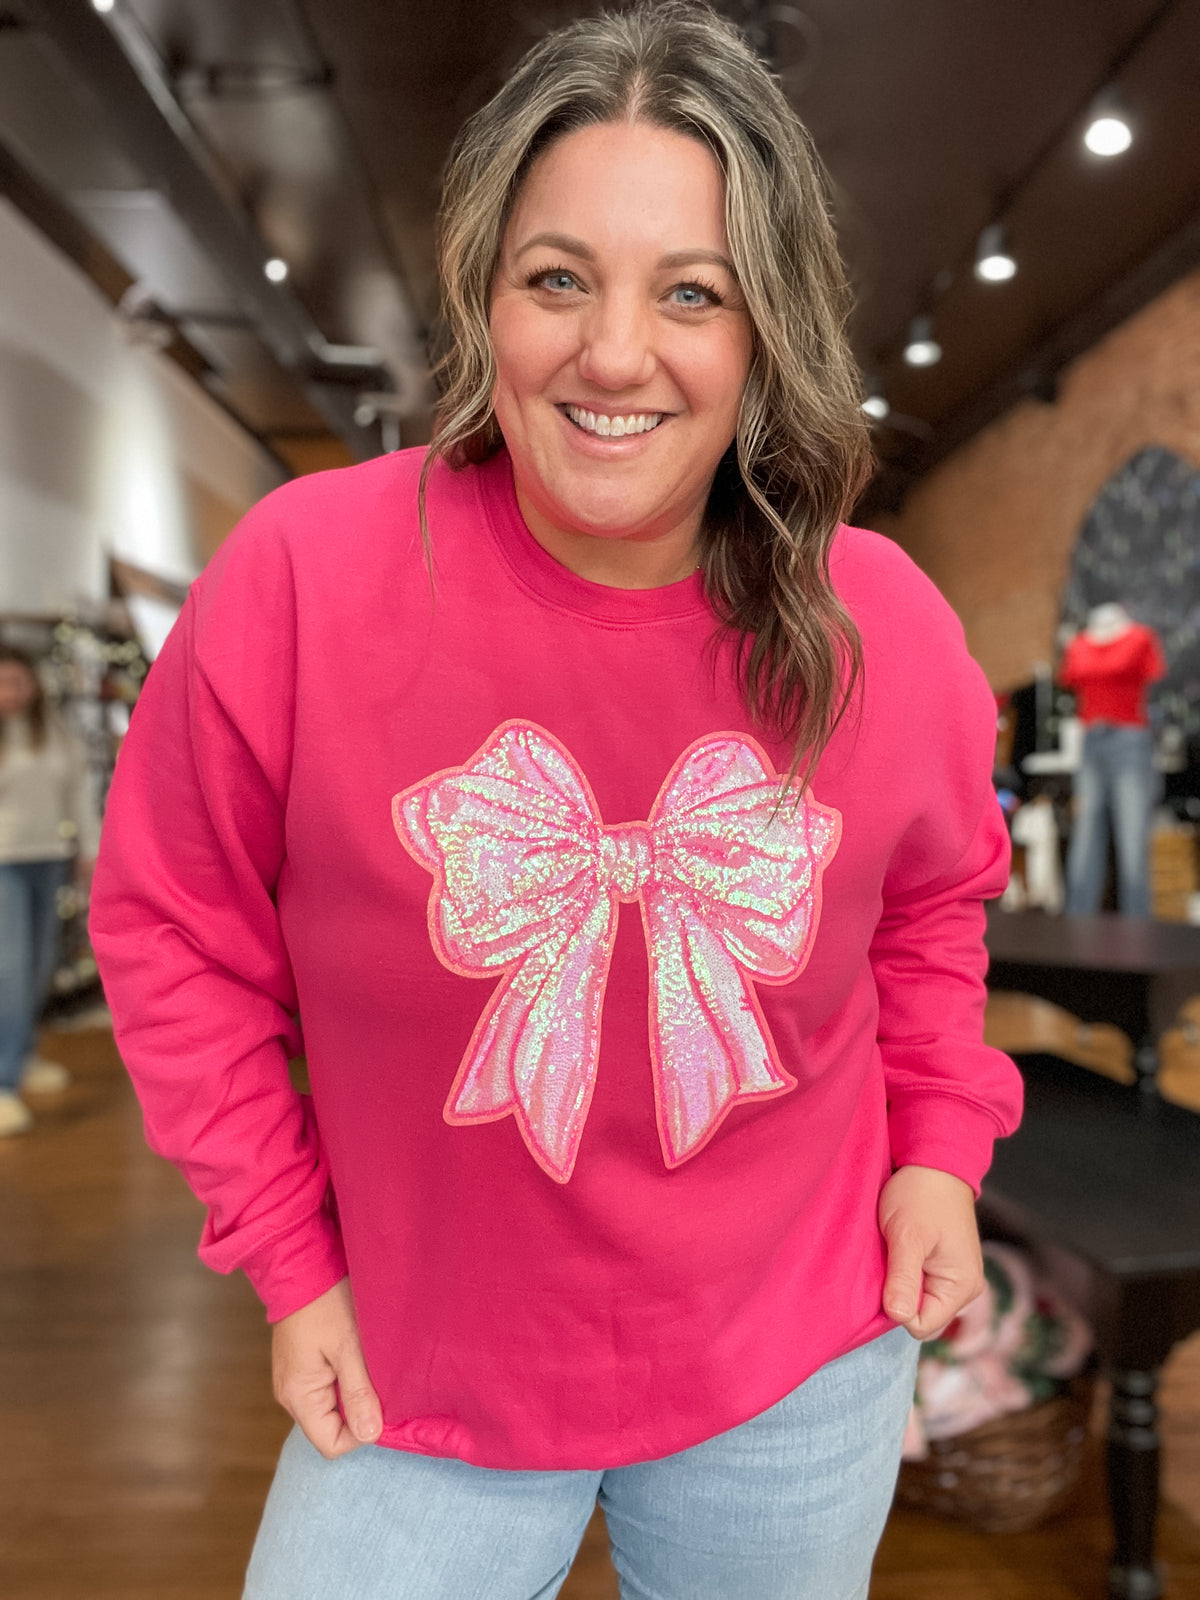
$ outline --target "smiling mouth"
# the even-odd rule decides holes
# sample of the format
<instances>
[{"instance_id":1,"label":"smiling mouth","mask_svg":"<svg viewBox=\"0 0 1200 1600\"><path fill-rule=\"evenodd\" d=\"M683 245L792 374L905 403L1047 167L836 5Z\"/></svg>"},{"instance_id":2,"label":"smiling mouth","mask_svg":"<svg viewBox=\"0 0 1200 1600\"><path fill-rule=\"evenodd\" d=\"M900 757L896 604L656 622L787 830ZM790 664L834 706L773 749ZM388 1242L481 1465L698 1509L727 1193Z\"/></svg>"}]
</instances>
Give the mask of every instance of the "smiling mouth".
<instances>
[{"instance_id":1,"label":"smiling mouth","mask_svg":"<svg viewBox=\"0 0 1200 1600\"><path fill-rule=\"evenodd\" d=\"M619 438L650 432L659 426L665 418L666 413L654 412L613 415L598 413L573 405L565 405L561 409L574 425L584 431L604 438Z\"/></svg>"}]
</instances>

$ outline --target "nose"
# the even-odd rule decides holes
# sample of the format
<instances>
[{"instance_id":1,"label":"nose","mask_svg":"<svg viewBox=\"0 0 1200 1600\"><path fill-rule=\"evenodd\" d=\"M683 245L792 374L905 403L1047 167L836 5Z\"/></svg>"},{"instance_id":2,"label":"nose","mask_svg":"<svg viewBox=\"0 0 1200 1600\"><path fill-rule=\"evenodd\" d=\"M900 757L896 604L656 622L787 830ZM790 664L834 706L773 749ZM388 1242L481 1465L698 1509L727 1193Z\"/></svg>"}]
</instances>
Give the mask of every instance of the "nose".
<instances>
[{"instance_id":1,"label":"nose","mask_svg":"<svg viewBox=\"0 0 1200 1600\"><path fill-rule=\"evenodd\" d=\"M605 389L615 391L647 384L653 374L655 365L652 313L640 306L631 295L610 294L599 297L584 322L578 368L582 379Z\"/></svg>"}]
</instances>

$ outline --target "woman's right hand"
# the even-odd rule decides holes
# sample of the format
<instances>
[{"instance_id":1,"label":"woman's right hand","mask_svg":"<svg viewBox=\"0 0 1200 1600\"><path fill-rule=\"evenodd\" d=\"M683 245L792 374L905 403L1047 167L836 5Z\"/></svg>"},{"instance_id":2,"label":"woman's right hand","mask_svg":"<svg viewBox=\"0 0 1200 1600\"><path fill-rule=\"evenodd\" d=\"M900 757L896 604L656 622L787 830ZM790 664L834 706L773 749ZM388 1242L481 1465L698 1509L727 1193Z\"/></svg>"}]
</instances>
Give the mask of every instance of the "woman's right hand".
<instances>
[{"instance_id":1,"label":"woman's right hand","mask_svg":"<svg viewBox=\"0 0 1200 1600\"><path fill-rule=\"evenodd\" d=\"M272 1358L274 1393L279 1404L289 1413L322 1456L330 1461L376 1439L382 1430L382 1409L367 1372L358 1333L348 1278L344 1278L330 1290L274 1325Z\"/></svg>"}]
</instances>

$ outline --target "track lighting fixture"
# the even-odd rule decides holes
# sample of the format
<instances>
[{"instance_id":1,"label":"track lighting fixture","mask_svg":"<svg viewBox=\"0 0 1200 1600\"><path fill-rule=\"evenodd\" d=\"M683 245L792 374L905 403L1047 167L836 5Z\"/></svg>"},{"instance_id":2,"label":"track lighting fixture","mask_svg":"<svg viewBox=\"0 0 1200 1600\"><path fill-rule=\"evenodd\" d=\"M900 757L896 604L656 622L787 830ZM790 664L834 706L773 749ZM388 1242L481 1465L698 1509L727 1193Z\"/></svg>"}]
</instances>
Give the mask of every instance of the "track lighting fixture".
<instances>
[{"instance_id":1,"label":"track lighting fixture","mask_svg":"<svg viewBox=\"0 0 1200 1600\"><path fill-rule=\"evenodd\" d=\"M277 284L283 283L289 275L288 263L280 257L272 257L265 262L263 268L264 273L270 282Z\"/></svg>"},{"instance_id":2,"label":"track lighting fixture","mask_svg":"<svg viewBox=\"0 0 1200 1600\"><path fill-rule=\"evenodd\" d=\"M933 335L933 318L927 314L914 317L909 327L907 341L903 354L904 359L907 364L914 367L929 367L941 360L942 348Z\"/></svg>"},{"instance_id":3,"label":"track lighting fixture","mask_svg":"<svg viewBox=\"0 0 1200 1600\"><path fill-rule=\"evenodd\" d=\"M973 273L980 281L996 283L1009 280L1016 274L1017 264L1008 247L1006 232L1001 224L993 223L984 228L979 236Z\"/></svg>"}]
</instances>

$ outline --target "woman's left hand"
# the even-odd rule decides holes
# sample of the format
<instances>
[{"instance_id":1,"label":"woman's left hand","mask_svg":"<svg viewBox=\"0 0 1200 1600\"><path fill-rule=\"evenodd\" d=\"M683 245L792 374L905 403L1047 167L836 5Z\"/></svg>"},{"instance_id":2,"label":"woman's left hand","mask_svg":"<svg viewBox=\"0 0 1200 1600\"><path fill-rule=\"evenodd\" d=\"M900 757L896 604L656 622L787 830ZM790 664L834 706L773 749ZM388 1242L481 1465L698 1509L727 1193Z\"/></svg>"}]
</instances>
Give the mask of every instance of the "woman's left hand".
<instances>
[{"instance_id":1,"label":"woman's left hand","mask_svg":"<svg viewBox=\"0 0 1200 1600\"><path fill-rule=\"evenodd\" d=\"M940 1332L984 1287L982 1256L975 1215L973 1190L963 1180L939 1170L915 1165L900 1167L882 1188L879 1206L879 1224L887 1245L888 1261L882 1309L916 1339L925 1340Z\"/></svg>"}]
</instances>

